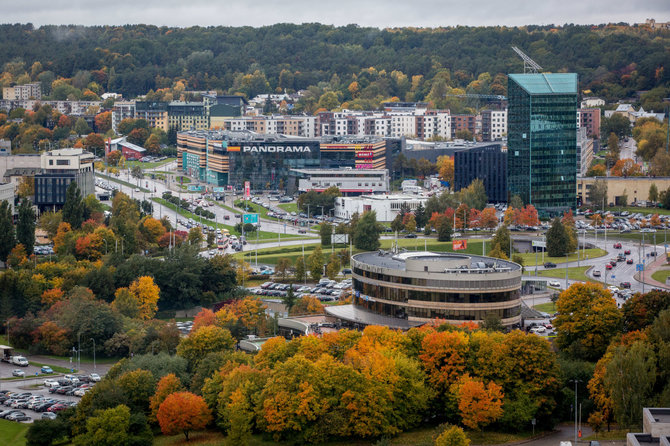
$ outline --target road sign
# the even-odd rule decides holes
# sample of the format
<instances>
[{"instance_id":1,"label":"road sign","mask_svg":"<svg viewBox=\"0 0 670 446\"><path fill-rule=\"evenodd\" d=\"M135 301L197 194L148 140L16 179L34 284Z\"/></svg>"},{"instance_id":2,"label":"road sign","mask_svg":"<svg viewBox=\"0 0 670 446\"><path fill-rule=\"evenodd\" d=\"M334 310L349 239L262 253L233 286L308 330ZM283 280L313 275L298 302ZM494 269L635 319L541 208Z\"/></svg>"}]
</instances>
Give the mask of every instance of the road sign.
<instances>
[{"instance_id":1,"label":"road sign","mask_svg":"<svg viewBox=\"0 0 670 446\"><path fill-rule=\"evenodd\" d=\"M245 224L249 223L254 224L258 224L258 222L259 214L255 213L253 214L243 214L243 223Z\"/></svg>"},{"instance_id":2,"label":"road sign","mask_svg":"<svg viewBox=\"0 0 670 446\"><path fill-rule=\"evenodd\" d=\"M188 188L189 191L201 191L203 187L194 185L189 185Z\"/></svg>"},{"instance_id":3,"label":"road sign","mask_svg":"<svg viewBox=\"0 0 670 446\"><path fill-rule=\"evenodd\" d=\"M532 247L535 247L546 248L546 241L540 240L532 240Z\"/></svg>"},{"instance_id":4,"label":"road sign","mask_svg":"<svg viewBox=\"0 0 670 446\"><path fill-rule=\"evenodd\" d=\"M636 264L636 271L644 271L644 264Z\"/></svg>"},{"instance_id":5,"label":"road sign","mask_svg":"<svg viewBox=\"0 0 670 446\"><path fill-rule=\"evenodd\" d=\"M612 279L615 279L616 277L613 273L611 276Z\"/></svg>"},{"instance_id":6,"label":"road sign","mask_svg":"<svg viewBox=\"0 0 670 446\"><path fill-rule=\"evenodd\" d=\"M334 244L347 244L348 242L348 234L332 234L331 237L331 243Z\"/></svg>"},{"instance_id":7,"label":"road sign","mask_svg":"<svg viewBox=\"0 0 670 446\"><path fill-rule=\"evenodd\" d=\"M249 199L250 195L250 183L249 181L245 181L244 186L244 195L245 199Z\"/></svg>"},{"instance_id":8,"label":"road sign","mask_svg":"<svg viewBox=\"0 0 670 446\"><path fill-rule=\"evenodd\" d=\"M214 187L212 191L216 193L225 192L225 188L223 187Z\"/></svg>"}]
</instances>

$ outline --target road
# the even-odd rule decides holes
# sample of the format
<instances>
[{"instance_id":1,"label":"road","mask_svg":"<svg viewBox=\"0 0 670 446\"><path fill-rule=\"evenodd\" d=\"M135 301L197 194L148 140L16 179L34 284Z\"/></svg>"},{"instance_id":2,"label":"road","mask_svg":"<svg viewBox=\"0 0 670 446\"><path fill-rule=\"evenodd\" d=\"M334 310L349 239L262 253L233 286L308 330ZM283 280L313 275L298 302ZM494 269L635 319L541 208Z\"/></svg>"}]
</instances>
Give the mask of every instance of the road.
<instances>
[{"instance_id":1,"label":"road","mask_svg":"<svg viewBox=\"0 0 670 446\"><path fill-rule=\"evenodd\" d=\"M620 143L620 159L625 159L627 158L635 160L637 163L637 158L636 154L637 148L635 140L631 137L627 137L624 141Z\"/></svg>"}]
</instances>

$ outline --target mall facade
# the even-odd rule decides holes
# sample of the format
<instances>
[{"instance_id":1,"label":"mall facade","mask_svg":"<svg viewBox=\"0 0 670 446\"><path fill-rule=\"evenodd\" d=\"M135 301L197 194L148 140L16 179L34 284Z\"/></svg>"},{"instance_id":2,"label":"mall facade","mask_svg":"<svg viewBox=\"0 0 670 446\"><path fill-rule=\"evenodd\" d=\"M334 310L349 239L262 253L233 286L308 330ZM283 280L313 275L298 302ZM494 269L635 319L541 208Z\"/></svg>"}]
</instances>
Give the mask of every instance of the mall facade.
<instances>
[{"instance_id":1,"label":"mall facade","mask_svg":"<svg viewBox=\"0 0 670 446\"><path fill-rule=\"evenodd\" d=\"M332 169L337 168L368 169L380 169L389 168L392 152L400 152L400 140L380 137L332 138L311 139L276 135L260 135L252 132L238 131L197 130L177 133L178 166L186 175L214 186L230 186L238 190L243 188L245 182L249 180L252 190L285 189L291 193L297 190L298 180L295 169Z\"/></svg>"},{"instance_id":2,"label":"mall facade","mask_svg":"<svg viewBox=\"0 0 670 446\"><path fill-rule=\"evenodd\" d=\"M425 252L411 252L397 253L381 251L357 254L352 257L353 301L351 305L326 307L327 314L347 323L361 326L368 325L384 325L393 328L406 329L436 320L457 324L469 321L480 323L493 313L505 326L519 325L521 321L521 266L513 262L477 255Z\"/></svg>"}]
</instances>

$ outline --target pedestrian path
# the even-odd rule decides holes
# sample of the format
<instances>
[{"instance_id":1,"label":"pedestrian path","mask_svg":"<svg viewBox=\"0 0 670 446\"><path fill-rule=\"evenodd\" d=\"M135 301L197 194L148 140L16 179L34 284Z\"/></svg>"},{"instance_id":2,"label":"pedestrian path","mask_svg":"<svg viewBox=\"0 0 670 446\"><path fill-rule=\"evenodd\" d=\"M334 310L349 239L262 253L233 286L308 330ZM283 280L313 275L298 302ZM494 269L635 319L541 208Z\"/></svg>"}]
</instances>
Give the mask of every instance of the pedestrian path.
<instances>
[{"instance_id":1,"label":"pedestrian path","mask_svg":"<svg viewBox=\"0 0 670 446\"><path fill-rule=\"evenodd\" d=\"M655 261L650 264L646 266L644 273L644 283L649 286L655 288L660 288L670 290L670 286L655 280L652 278L652 274L661 268L662 266L667 265L667 259L665 255L659 255ZM635 274L634 278L642 283L641 277L641 273L639 272Z\"/></svg>"}]
</instances>

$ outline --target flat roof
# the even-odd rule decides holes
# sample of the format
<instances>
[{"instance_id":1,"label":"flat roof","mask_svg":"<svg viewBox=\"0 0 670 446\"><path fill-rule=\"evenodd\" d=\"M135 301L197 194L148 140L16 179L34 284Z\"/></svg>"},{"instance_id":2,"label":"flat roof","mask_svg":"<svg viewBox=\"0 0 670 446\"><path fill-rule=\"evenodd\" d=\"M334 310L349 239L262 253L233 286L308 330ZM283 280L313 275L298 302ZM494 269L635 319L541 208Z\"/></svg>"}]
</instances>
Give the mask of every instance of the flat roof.
<instances>
[{"instance_id":1,"label":"flat roof","mask_svg":"<svg viewBox=\"0 0 670 446\"><path fill-rule=\"evenodd\" d=\"M386 326L393 329L407 330L413 327L421 326L425 322L413 321L380 315L355 306L352 304L344 305L329 306L325 308L326 313L334 317L348 322L366 325L375 325Z\"/></svg>"},{"instance_id":2,"label":"flat roof","mask_svg":"<svg viewBox=\"0 0 670 446\"><path fill-rule=\"evenodd\" d=\"M577 94L578 90L577 73L528 73L526 74L510 74L507 76L530 94Z\"/></svg>"},{"instance_id":3,"label":"flat roof","mask_svg":"<svg viewBox=\"0 0 670 446\"><path fill-rule=\"evenodd\" d=\"M353 259L360 262L375 266L405 271L405 261L409 258L413 258L424 259L428 261L435 260L457 260L470 259L472 265L479 262L488 263L495 262L496 265L513 270L517 270L521 268L518 264L508 261L495 258L468 254L443 253L424 251L407 251L399 254L395 254L382 250L374 252L367 252L354 255Z\"/></svg>"},{"instance_id":4,"label":"flat roof","mask_svg":"<svg viewBox=\"0 0 670 446\"><path fill-rule=\"evenodd\" d=\"M354 169L341 168L337 169L291 169L291 171L306 174L336 174L347 173L360 175L361 174L381 174L388 173L388 169Z\"/></svg>"}]
</instances>

